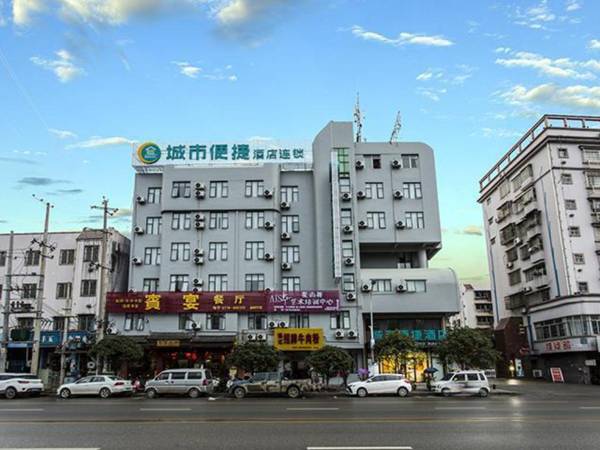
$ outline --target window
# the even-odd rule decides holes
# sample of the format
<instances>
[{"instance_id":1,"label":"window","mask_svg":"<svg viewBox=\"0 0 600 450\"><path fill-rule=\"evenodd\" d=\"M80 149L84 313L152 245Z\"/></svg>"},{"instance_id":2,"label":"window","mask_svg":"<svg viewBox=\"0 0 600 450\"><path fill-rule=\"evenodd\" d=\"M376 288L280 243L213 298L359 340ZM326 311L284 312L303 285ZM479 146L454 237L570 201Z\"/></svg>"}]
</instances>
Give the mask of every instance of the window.
<instances>
[{"instance_id":1,"label":"window","mask_svg":"<svg viewBox=\"0 0 600 450\"><path fill-rule=\"evenodd\" d=\"M125 313L124 331L130 331L134 330L137 331L144 331L144 315L137 313Z\"/></svg>"},{"instance_id":2,"label":"window","mask_svg":"<svg viewBox=\"0 0 600 450\"><path fill-rule=\"evenodd\" d=\"M365 195L367 199L383 199L384 197L383 186L383 182L365 182Z\"/></svg>"},{"instance_id":3,"label":"window","mask_svg":"<svg viewBox=\"0 0 600 450\"><path fill-rule=\"evenodd\" d=\"M147 202L151 204L161 204L162 188L160 187L149 187L147 191Z\"/></svg>"},{"instance_id":4,"label":"window","mask_svg":"<svg viewBox=\"0 0 600 450\"><path fill-rule=\"evenodd\" d=\"M245 291L261 291L265 289L265 279L264 274L245 274Z\"/></svg>"},{"instance_id":5,"label":"window","mask_svg":"<svg viewBox=\"0 0 600 450\"><path fill-rule=\"evenodd\" d=\"M374 169L381 169L381 155L375 154L371 154L367 155L364 155L364 158L367 163L366 165L371 168Z\"/></svg>"},{"instance_id":6,"label":"window","mask_svg":"<svg viewBox=\"0 0 600 450\"><path fill-rule=\"evenodd\" d=\"M354 256L354 248L353 241L351 240L344 240L341 247L342 253L342 258L353 258Z\"/></svg>"},{"instance_id":7,"label":"window","mask_svg":"<svg viewBox=\"0 0 600 450\"><path fill-rule=\"evenodd\" d=\"M191 229L191 212L185 213L173 213L172 216L171 228L174 230L187 230Z\"/></svg>"},{"instance_id":8,"label":"window","mask_svg":"<svg viewBox=\"0 0 600 450\"><path fill-rule=\"evenodd\" d=\"M7 256L7 252L5 251L0 251L0 267L5 266L6 264Z\"/></svg>"},{"instance_id":9,"label":"window","mask_svg":"<svg viewBox=\"0 0 600 450\"><path fill-rule=\"evenodd\" d=\"M340 311L330 314L330 329L350 329L350 311Z\"/></svg>"},{"instance_id":10,"label":"window","mask_svg":"<svg viewBox=\"0 0 600 450\"><path fill-rule=\"evenodd\" d=\"M565 208L568 210L577 210L576 201L571 199L567 199L566 201L565 199Z\"/></svg>"},{"instance_id":11,"label":"window","mask_svg":"<svg viewBox=\"0 0 600 450\"><path fill-rule=\"evenodd\" d=\"M573 226L568 228L569 236L572 237L581 237L581 235L580 228L576 226Z\"/></svg>"},{"instance_id":12,"label":"window","mask_svg":"<svg viewBox=\"0 0 600 450\"><path fill-rule=\"evenodd\" d=\"M96 295L97 280L82 280L81 283L81 289L80 296L83 297L92 297Z\"/></svg>"},{"instance_id":13,"label":"window","mask_svg":"<svg viewBox=\"0 0 600 450\"><path fill-rule=\"evenodd\" d=\"M217 260L226 261L228 258L228 242L209 242L209 252L208 259L212 261Z\"/></svg>"},{"instance_id":14,"label":"window","mask_svg":"<svg viewBox=\"0 0 600 450\"><path fill-rule=\"evenodd\" d=\"M170 283L169 290L173 292L178 292L187 291L189 283L189 278L187 274L174 274L170 276Z\"/></svg>"},{"instance_id":15,"label":"window","mask_svg":"<svg viewBox=\"0 0 600 450\"><path fill-rule=\"evenodd\" d=\"M367 212L367 228L372 229L386 229L385 218L385 212Z\"/></svg>"},{"instance_id":16,"label":"window","mask_svg":"<svg viewBox=\"0 0 600 450\"><path fill-rule=\"evenodd\" d=\"M509 279L509 284L512 286L520 283L521 281L521 274L520 270L516 270L512 272L511 271L508 275Z\"/></svg>"},{"instance_id":17,"label":"window","mask_svg":"<svg viewBox=\"0 0 600 450\"><path fill-rule=\"evenodd\" d=\"M559 148L558 151L558 157L561 159L567 159L568 157L568 150L565 148Z\"/></svg>"},{"instance_id":18,"label":"window","mask_svg":"<svg viewBox=\"0 0 600 450\"><path fill-rule=\"evenodd\" d=\"M264 211L247 211L245 217L245 229L254 229L263 228L265 220L265 215Z\"/></svg>"},{"instance_id":19,"label":"window","mask_svg":"<svg viewBox=\"0 0 600 450\"><path fill-rule=\"evenodd\" d=\"M499 187L500 197L503 198L510 193L510 183L508 179L504 181L499 185Z\"/></svg>"},{"instance_id":20,"label":"window","mask_svg":"<svg viewBox=\"0 0 600 450\"><path fill-rule=\"evenodd\" d=\"M177 181L172 183L172 190L171 194L172 198L181 198L179 197L187 198L191 198L191 182L186 182Z\"/></svg>"},{"instance_id":21,"label":"window","mask_svg":"<svg viewBox=\"0 0 600 450\"><path fill-rule=\"evenodd\" d=\"M63 331L64 329L65 321L65 317L59 316L55 316L52 320L53 330L56 331Z\"/></svg>"},{"instance_id":22,"label":"window","mask_svg":"<svg viewBox=\"0 0 600 450\"><path fill-rule=\"evenodd\" d=\"M156 235L161 233L161 229L162 221L161 217L147 217L146 220L146 231L145 229L146 234L151 235Z\"/></svg>"},{"instance_id":23,"label":"window","mask_svg":"<svg viewBox=\"0 0 600 450\"><path fill-rule=\"evenodd\" d=\"M21 298L24 299L34 299L36 298L37 290L37 283L23 283L22 288L22 293Z\"/></svg>"},{"instance_id":24,"label":"window","mask_svg":"<svg viewBox=\"0 0 600 450\"><path fill-rule=\"evenodd\" d=\"M568 173L564 173L562 174L561 175L561 183L564 185L572 185L573 183L573 181L572 174Z\"/></svg>"},{"instance_id":25,"label":"window","mask_svg":"<svg viewBox=\"0 0 600 450\"><path fill-rule=\"evenodd\" d=\"M248 315L248 330L265 330L267 327L267 315L260 313L252 313Z\"/></svg>"},{"instance_id":26,"label":"window","mask_svg":"<svg viewBox=\"0 0 600 450\"><path fill-rule=\"evenodd\" d=\"M29 318L17 318L17 320L18 328L31 329L33 328L34 324L34 320L35 319L27 317Z\"/></svg>"},{"instance_id":27,"label":"window","mask_svg":"<svg viewBox=\"0 0 600 450\"><path fill-rule=\"evenodd\" d=\"M584 149L583 152L583 159L584 163L599 163L600 161L600 150L592 149Z\"/></svg>"},{"instance_id":28,"label":"window","mask_svg":"<svg viewBox=\"0 0 600 450\"><path fill-rule=\"evenodd\" d=\"M209 330L224 330L225 328L225 315L223 314L208 314L207 316L206 329Z\"/></svg>"},{"instance_id":29,"label":"window","mask_svg":"<svg viewBox=\"0 0 600 450\"><path fill-rule=\"evenodd\" d=\"M588 284L587 282L579 282L577 283L578 287L578 291L582 294L586 294L589 293L589 289Z\"/></svg>"},{"instance_id":30,"label":"window","mask_svg":"<svg viewBox=\"0 0 600 450\"><path fill-rule=\"evenodd\" d=\"M98 262L99 260L99 245L86 245L84 246L83 257L83 262Z\"/></svg>"},{"instance_id":31,"label":"window","mask_svg":"<svg viewBox=\"0 0 600 450\"><path fill-rule=\"evenodd\" d=\"M574 264L579 265L581 265L585 264L585 259L583 254L579 253L575 253L574 252L573 257Z\"/></svg>"},{"instance_id":32,"label":"window","mask_svg":"<svg viewBox=\"0 0 600 450\"><path fill-rule=\"evenodd\" d=\"M409 154L405 155L402 155L402 167L405 168L418 168L419 166L419 156L414 154Z\"/></svg>"},{"instance_id":33,"label":"window","mask_svg":"<svg viewBox=\"0 0 600 450\"><path fill-rule=\"evenodd\" d=\"M354 274L343 274L342 277L342 288L343 292L354 292L355 290L355 281Z\"/></svg>"},{"instance_id":34,"label":"window","mask_svg":"<svg viewBox=\"0 0 600 450\"><path fill-rule=\"evenodd\" d=\"M296 245L292 246L281 246L282 256L282 263L300 263L300 247Z\"/></svg>"},{"instance_id":35,"label":"window","mask_svg":"<svg viewBox=\"0 0 600 450\"><path fill-rule=\"evenodd\" d=\"M161 254L161 250L160 247L149 247L144 249L144 264L147 265L160 265Z\"/></svg>"},{"instance_id":36,"label":"window","mask_svg":"<svg viewBox=\"0 0 600 450\"><path fill-rule=\"evenodd\" d=\"M340 214L341 227L348 226L352 226L353 222L352 215L352 210L350 209L341 209Z\"/></svg>"},{"instance_id":37,"label":"window","mask_svg":"<svg viewBox=\"0 0 600 450\"><path fill-rule=\"evenodd\" d=\"M600 173L596 172L588 172L585 174L586 184L586 188L591 189L596 189L594 190L600 189Z\"/></svg>"},{"instance_id":38,"label":"window","mask_svg":"<svg viewBox=\"0 0 600 450\"><path fill-rule=\"evenodd\" d=\"M346 177L339 179L339 189L340 193L351 193L351 185L350 178Z\"/></svg>"},{"instance_id":39,"label":"window","mask_svg":"<svg viewBox=\"0 0 600 450\"><path fill-rule=\"evenodd\" d=\"M422 187L420 182L407 182L403 184L403 194L405 198L410 199L422 199Z\"/></svg>"},{"instance_id":40,"label":"window","mask_svg":"<svg viewBox=\"0 0 600 450\"><path fill-rule=\"evenodd\" d=\"M289 327L294 328L308 328L310 327L309 322L309 314L307 313L290 313Z\"/></svg>"},{"instance_id":41,"label":"window","mask_svg":"<svg viewBox=\"0 0 600 450\"><path fill-rule=\"evenodd\" d=\"M258 197L263 195L264 191L264 180L249 180L245 182L245 197Z\"/></svg>"},{"instance_id":42,"label":"window","mask_svg":"<svg viewBox=\"0 0 600 450\"><path fill-rule=\"evenodd\" d=\"M210 292L225 291L227 290L227 275L223 274L214 274L208 276L208 289Z\"/></svg>"},{"instance_id":43,"label":"window","mask_svg":"<svg viewBox=\"0 0 600 450\"><path fill-rule=\"evenodd\" d=\"M259 260L264 259L264 241L245 241L245 259L248 260L255 260L253 259Z\"/></svg>"},{"instance_id":44,"label":"window","mask_svg":"<svg viewBox=\"0 0 600 450\"><path fill-rule=\"evenodd\" d=\"M209 187L209 198L228 198L228 181L211 181Z\"/></svg>"},{"instance_id":45,"label":"window","mask_svg":"<svg viewBox=\"0 0 600 450\"><path fill-rule=\"evenodd\" d=\"M57 283L56 292L56 298L59 299L64 299L71 298L72 292L72 283L68 282L60 282L62 283Z\"/></svg>"},{"instance_id":46,"label":"window","mask_svg":"<svg viewBox=\"0 0 600 450\"><path fill-rule=\"evenodd\" d=\"M300 291L300 277L295 276L293 277L282 277L282 291L288 292L299 291Z\"/></svg>"},{"instance_id":47,"label":"window","mask_svg":"<svg viewBox=\"0 0 600 450\"><path fill-rule=\"evenodd\" d=\"M211 212L209 216L209 229L229 229L229 219L228 212Z\"/></svg>"},{"instance_id":48,"label":"window","mask_svg":"<svg viewBox=\"0 0 600 450\"><path fill-rule=\"evenodd\" d=\"M75 250L73 249L62 249L64 250L60 250L59 259L59 264L62 265L70 265L74 264Z\"/></svg>"},{"instance_id":49,"label":"window","mask_svg":"<svg viewBox=\"0 0 600 450\"><path fill-rule=\"evenodd\" d=\"M398 268L419 268L418 258L418 254L415 252L404 252L399 254L398 259Z\"/></svg>"},{"instance_id":50,"label":"window","mask_svg":"<svg viewBox=\"0 0 600 450\"><path fill-rule=\"evenodd\" d=\"M300 233L300 216L294 215L281 216L281 233Z\"/></svg>"},{"instance_id":51,"label":"window","mask_svg":"<svg viewBox=\"0 0 600 450\"><path fill-rule=\"evenodd\" d=\"M374 279L373 282L372 292L377 293L388 293L392 292L392 283L391 279Z\"/></svg>"},{"instance_id":52,"label":"window","mask_svg":"<svg viewBox=\"0 0 600 450\"><path fill-rule=\"evenodd\" d=\"M420 229L424 228L424 212L405 212L405 226L410 229Z\"/></svg>"},{"instance_id":53,"label":"window","mask_svg":"<svg viewBox=\"0 0 600 450\"><path fill-rule=\"evenodd\" d=\"M39 265L40 261L41 253L39 250L27 250L25 254L25 263L23 263L27 266L35 266Z\"/></svg>"},{"instance_id":54,"label":"window","mask_svg":"<svg viewBox=\"0 0 600 450\"><path fill-rule=\"evenodd\" d=\"M81 331L94 331L96 327L96 322L95 315L91 314L81 314L79 315L78 316L78 330Z\"/></svg>"},{"instance_id":55,"label":"window","mask_svg":"<svg viewBox=\"0 0 600 450\"><path fill-rule=\"evenodd\" d=\"M338 171L339 174L349 174L350 170L349 149L345 148L336 148L337 153Z\"/></svg>"},{"instance_id":56,"label":"window","mask_svg":"<svg viewBox=\"0 0 600 450\"><path fill-rule=\"evenodd\" d=\"M512 248L506 252L506 257L508 262L513 262L519 259L519 249L516 247L514 247Z\"/></svg>"},{"instance_id":57,"label":"window","mask_svg":"<svg viewBox=\"0 0 600 450\"><path fill-rule=\"evenodd\" d=\"M194 323L193 318L191 313L179 313L178 318L178 329L181 330L190 330L194 327L192 327L193 323Z\"/></svg>"},{"instance_id":58,"label":"window","mask_svg":"<svg viewBox=\"0 0 600 450\"><path fill-rule=\"evenodd\" d=\"M424 280L406 280L406 286L407 292L415 293L426 292L426 281Z\"/></svg>"},{"instance_id":59,"label":"window","mask_svg":"<svg viewBox=\"0 0 600 450\"><path fill-rule=\"evenodd\" d=\"M287 202L289 203L294 202L298 202L299 200L299 187L297 186L281 186L281 192L280 196L282 202Z\"/></svg>"},{"instance_id":60,"label":"window","mask_svg":"<svg viewBox=\"0 0 600 450\"><path fill-rule=\"evenodd\" d=\"M531 165L528 165L517 174L515 178L512 179L513 189L516 191L529 181L533 176L533 169Z\"/></svg>"},{"instance_id":61,"label":"window","mask_svg":"<svg viewBox=\"0 0 600 450\"><path fill-rule=\"evenodd\" d=\"M170 261L189 261L191 252L190 243L180 243L175 242L171 244Z\"/></svg>"},{"instance_id":62,"label":"window","mask_svg":"<svg viewBox=\"0 0 600 450\"><path fill-rule=\"evenodd\" d=\"M146 292L156 292L158 291L159 283L159 279L157 278L144 278L143 281L143 291Z\"/></svg>"}]
</instances>

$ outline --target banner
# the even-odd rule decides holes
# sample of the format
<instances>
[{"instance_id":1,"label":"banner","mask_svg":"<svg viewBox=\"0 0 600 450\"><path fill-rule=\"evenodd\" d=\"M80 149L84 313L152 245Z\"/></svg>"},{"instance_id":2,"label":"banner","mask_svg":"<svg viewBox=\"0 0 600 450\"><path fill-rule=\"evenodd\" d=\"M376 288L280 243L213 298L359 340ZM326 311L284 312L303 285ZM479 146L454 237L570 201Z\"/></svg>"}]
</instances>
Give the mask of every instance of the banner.
<instances>
[{"instance_id":1,"label":"banner","mask_svg":"<svg viewBox=\"0 0 600 450\"><path fill-rule=\"evenodd\" d=\"M340 297L338 291L298 291L294 292L272 292L269 296L269 311L276 312L331 312L338 311L340 306Z\"/></svg>"},{"instance_id":2,"label":"banner","mask_svg":"<svg viewBox=\"0 0 600 450\"><path fill-rule=\"evenodd\" d=\"M324 336L322 328L276 328L274 331L274 347L279 350L286 351L312 351L320 349L324 346Z\"/></svg>"}]
</instances>

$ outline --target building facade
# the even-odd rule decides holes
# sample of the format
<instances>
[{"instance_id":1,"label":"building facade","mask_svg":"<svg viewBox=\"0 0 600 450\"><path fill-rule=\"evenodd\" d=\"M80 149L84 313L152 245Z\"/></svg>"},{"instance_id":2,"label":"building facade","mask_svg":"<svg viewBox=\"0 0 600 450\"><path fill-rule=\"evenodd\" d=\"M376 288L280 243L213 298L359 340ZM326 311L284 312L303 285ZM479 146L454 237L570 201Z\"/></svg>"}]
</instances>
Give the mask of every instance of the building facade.
<instances>
[{"instance_id":1,"label":"building facade","mask_svg":"<svg viewBox=\"0 0 600 450\"><path fill-rule=\"evenodd\" d=\"M451 322L453 326L492 330L497 319L494 314L493 302L492 301L491 291L488 286L475 286L472 284L462 284L460 288L460 312L451 318Z\"/></svg>"},{"instance_id":2,"label":"building facade","mask_svg":"<svg viewBox=\"0 0 600 450\"><path fill-rule=\"evenodd\" d=\"M359 367L366 367L370 341L370 317L373 312L375 340L394 329L411 334L427 348L444 336L447 316L458 311L458 286L455 274L450 270L428 268L428 261L441 247L441 240L433 150L422 143L355 143L350 122L330 122L313 141L311 163L284 163L234 164L229 161L207 165L190 163L155 165L135 164L132 259L128 296L113 295L109 301L114 331L137 338L146 346L151 356L148 369L151 373L166 367L198 364L203 361L221 361L236 341L258 340L273 343L275 328L322 329L324 343L348 349ZM289 306L310 303L315 298L333 299L331 305L314 309ZM302 369L301 353L289 353L291 369ZM163 301L160 311L147 305L148 298ZM243 300L240 295L257 304L254 309L242 307ZM272 303L288 297L288 307L277 308ZM191 158L192 146L180 153L180 159ZM173 292L197 294L171 300ZM199 303L184 310L187 301ZM259 308L261 300L272 306ZM212 303L209 311L202 302Z\"/></svg>"},{"instance_id":3,"label":"building facade","mask_svg":"<svg viewBox=\"0 0 600 450\"><path fill-rule=\"evenodd\" d=\"M544 116L504 155L480 181L480 202L483 208L494 305L500 319L496 332L497 341L505 356L504 366L500 371L505 374L529 375L550 378L550 368L560 368L567 382L599 382L598 336L600 332L600 280L599 274L600 233L600 117L564 116Z\"/></svg>"},{"instance_id":4,"label":"building facade","mask_svg":"<svg viewBox=\"0 0 600 450\"><path fill-rule=\"evenodd\" d=\"M62 334L66 324L68 328L68 359L71 373L84 372L88 361L86 353L93 341L97 325L103 314L99 310L100 298L99 285L102 231L88 229L77 232L52 232L48 234L48 242L45 273L42 293L43 297L40 363L40 375L52 383L52 377L57 376L59 360L58 349L62 342ZM31 351L33 343L34 318L42 280L40 276L41 248L38 243L42 241L42 233L15 233L14 237L11 281L7 282L7 272L10 234L0 234L0 279L2 283L0 293L3 310L8 295L10 317L10 340L8 344L8 371L27 372L31 365ZM108 290L126 289L129 264L129 239L111 228L108 240Z\"/></svg>"}]
</instances>

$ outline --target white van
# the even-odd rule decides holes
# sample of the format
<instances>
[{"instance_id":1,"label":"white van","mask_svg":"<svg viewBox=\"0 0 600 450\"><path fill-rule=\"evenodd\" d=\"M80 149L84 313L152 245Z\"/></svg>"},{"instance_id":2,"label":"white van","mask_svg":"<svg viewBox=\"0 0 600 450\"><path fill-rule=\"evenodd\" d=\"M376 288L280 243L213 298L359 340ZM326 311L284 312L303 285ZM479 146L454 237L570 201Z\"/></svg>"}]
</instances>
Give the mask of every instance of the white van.
<instances>
[{"instance_id":1,"label":"white van","mask_svg":"<svg viewBox=\"0 0 600 450\"><path fill-rule=\"evenodd\" d=\"M174 369L163 371L154 378L146 383L145 390L147 398L154 398L160 395L187 395L192 398L196 398L203 394L211 393L213 389L212 377L210 371L206 369L201 368L199 369Z\"/></svg>"},{"instance_id":2,"label":"white van","mask_svg":"<svg viewBox=\"0 0 600 450\"><path fill-rule=\"evenodd\" d=\"M447 374L439 381L433 383L432 388L434 392L447 396L460 393L478 395L481 397L487 397L490 392L490 388L487 377L483 371L469 370L453 372Z\"/></svg>"}]
</instances>

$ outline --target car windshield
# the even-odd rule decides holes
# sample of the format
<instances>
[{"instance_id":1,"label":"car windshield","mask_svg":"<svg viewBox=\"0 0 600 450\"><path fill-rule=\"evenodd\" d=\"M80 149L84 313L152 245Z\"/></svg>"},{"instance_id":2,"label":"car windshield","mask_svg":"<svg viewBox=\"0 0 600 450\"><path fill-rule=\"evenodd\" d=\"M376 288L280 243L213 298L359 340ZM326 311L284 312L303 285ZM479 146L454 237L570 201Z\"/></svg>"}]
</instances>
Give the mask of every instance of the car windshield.
<instances>
[{"instance_id":1,"label":"car windshield","mask_svg":"<svg viewBox=\"0 0 600 450\"><path fill-rule=\"evenodd\" d=\"M452 377L455 374L453 373L448 373L442 377L441 381L449 381Z\"/></svg>"}]
</instances>

